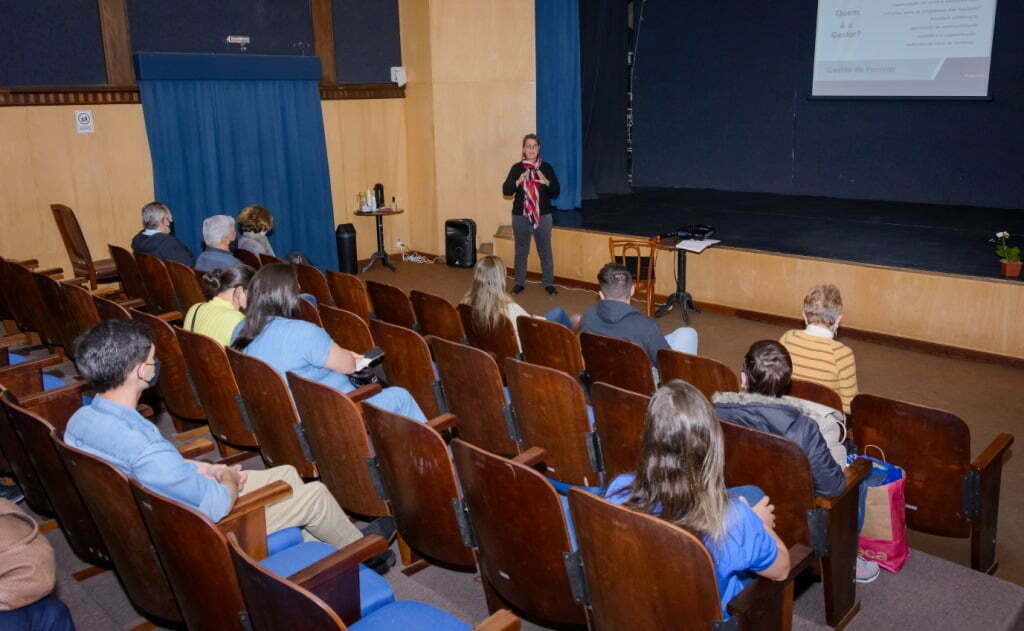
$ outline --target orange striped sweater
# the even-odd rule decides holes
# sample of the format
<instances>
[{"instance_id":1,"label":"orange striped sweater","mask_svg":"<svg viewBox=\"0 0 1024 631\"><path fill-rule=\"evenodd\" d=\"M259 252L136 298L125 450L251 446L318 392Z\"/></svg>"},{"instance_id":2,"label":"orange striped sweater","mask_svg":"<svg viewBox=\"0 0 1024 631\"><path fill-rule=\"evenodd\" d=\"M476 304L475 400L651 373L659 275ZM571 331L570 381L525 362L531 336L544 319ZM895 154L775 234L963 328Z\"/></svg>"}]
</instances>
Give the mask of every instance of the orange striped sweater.
<instances>
[{"instance_id":1,"label":"orange striped sweater","mask_svg":"<svg viewBox=\"0 0 1024 631\"><path fill-rule=\"evenodd\" d=\"M858 392L855 361L852 350L842 343L831 338L813 335L801 330L789 330L780 339L780 343L787 348L791 356L793 365L793 377L822 384L836 391L842 399L843 411L849 415L851 401Z\"/></svg>"}]
</instances>

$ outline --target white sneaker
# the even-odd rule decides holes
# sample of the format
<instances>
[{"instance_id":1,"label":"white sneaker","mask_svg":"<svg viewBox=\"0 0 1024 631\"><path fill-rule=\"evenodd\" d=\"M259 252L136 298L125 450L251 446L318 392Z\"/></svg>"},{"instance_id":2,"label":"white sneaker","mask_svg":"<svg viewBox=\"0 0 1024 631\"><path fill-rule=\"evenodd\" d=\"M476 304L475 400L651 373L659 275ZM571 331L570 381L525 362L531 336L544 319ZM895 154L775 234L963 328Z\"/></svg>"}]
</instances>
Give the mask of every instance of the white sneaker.
<instances>
[{"instance_id":1,"label":"white sneaker","mask_svg":"<svg viewBox=\"0 0 1024 631\"><path fill-rule=\"evenodd\" d=\"M880 568L876 562L864 560L858 556L856 560L856 566L855 581L858 583L869 583L875 580L880 575Z\"/></svg>"}]
</instances>

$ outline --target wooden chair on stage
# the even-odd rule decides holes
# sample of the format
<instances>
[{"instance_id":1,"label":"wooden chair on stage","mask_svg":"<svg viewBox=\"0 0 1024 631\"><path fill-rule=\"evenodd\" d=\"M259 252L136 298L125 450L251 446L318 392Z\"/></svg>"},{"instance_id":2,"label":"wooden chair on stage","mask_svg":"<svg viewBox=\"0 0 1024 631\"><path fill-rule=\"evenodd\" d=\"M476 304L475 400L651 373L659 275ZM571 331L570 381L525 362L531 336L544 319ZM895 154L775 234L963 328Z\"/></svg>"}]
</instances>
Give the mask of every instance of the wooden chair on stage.
<instances>
[{"instance_id":1,"label":"wooden chair on stage","mask_svg":"<svg viewBox=\"0 0 1024 631\"><path fill-rule=\"evenodd\" d=\"M517 359L521 357L515 330L511 321L505 317L499 318L499 323L494 329L487 329L479 325L473 315L472 307L464 304L458 304L457 309L470 345L488 352L492 353L504 377L504 359L511 357Z\"/></svg>"},{"instance_id":2,"label":"wooden chair on stage","mask_svg":"<svg viewBox=\"0 0 1024 631\"><path fill-rule=\"evenodd\" d=\"M511 461L459 440L454 440L451 445L454 462L462 484L463 498L460 508L465 540L475 549L489 612L508 606L525 616L541 621L546 625L582 625L586 623L585 609L574 600L569 579L564 569L564 556L574 551L559 496L548 480L529 465L544 454L541 450L529 450Z\"/></svg>"},{"instance_id":3,"label":"wooden chair on stage","mask_svg":"<svg viewBox=\"0 0 1024 631\"><path fill-rule=\"evenodd\" d=\"M164 265L169 276L178 302L183 310L184 315L191 306L206 300L200 279L201 273L182 263L170 260L163 260Z\"/></svg>"},{"instance_id":4,"label":"wooden chair on stage","mask_svg":"<svg viewBox=\"0 0 1024 631\"><path fill-rule=\"evenodd\" d=\"M134 254L141 275L149 296L152 298L157 313L162 313L174 311L184 314L187 309L180 303L169 274L162 260L152 255L136 252Z\"/></svg>"},{"instance_id":5,"label":"wooden chair on stage","mask_svg":"<svg viewBox=\"0 0 1024 631\"><path fill-rule=\"evenodd\" d=\"M261 262L259 256L252 252L239 247L234 253L235 257L239 259L244 264L249 266L255 270L261 269Z\"/></svg>"},{"instance_id":6,"label":"wooden chair on stage","mask_svg":"<svg viewBox=\"0 0 1024 631\"><path fill-rule=\"evenodd\" d=\"M118 469L101 458L69 446L56 434L52 434L52 440L63 463L87 507L106 545L115 570L131 602L145 615L161 622L179 624L184 621L163 571L132 493L128 477Z\"/></svg>"},{"instance_id":7,"label":"wooden chair on stage","mask_svg":"<svg viewBox=\"0 0 1024 631\"><path fill-rule=\"evenodd\" d=\"M635 289L634 299L645 302L644 312L649 317L653 317L655 306L655 277L656 259L660 237L645 240L637 239L618 239L609 237L609 248L611 261L621 264L628 268L633 277Z\"/></svg>"},{"instance_id":8,"label":"wooden chair on stage","mask_svg":"<svg viewBox=\"0 0 1024 631\"><path fill-rule=\"evenodd\" d=\"M358 399L353 399L332 388L289 372L287 378L301 421L301 430L316 464L322 482L326 485L341 507L349 512L369 517L390 515L388 505L378 497L365 462L374 455L367 433L359 400L381 391L378 385L359 389Z\"/></svg>"},{"instance_id":9,"label":"wooden chair on stage","mask_svg":"<svg viewBox=\"0 0 1024 631\"><path fill-rule=\"evenodd\" d=\"M585 368L579 338L568 328L558 323L529 316L518 316L517 327L524 360L531 363L549 367L579 378L583 377Z\"/></svg>"},{"instance_id":10,"label":"wooden chair on stage","mask_svg":"<svg viewBox=\"0 0 1024 631\"><path fill-rule=\"evenodd\" d=\"M970 429L963 420L949 412L866 394L858 394L852 402L852 437L863 452L870 445L880 448L885 460L903 468L906 476L905 493L907 505L917 507L905 513L908 527L935 535L971 539L971 568L991 574L999 567L996 555L997 525L1002 470L1006 453L1015 440L1013 434L999 433L972 462Z\"/></svg>"},{"instance_id":11,"label":"wooden chair on stage","mask_svg":"<svg viewBox=\"0 0 1024 631\"><path fill-rule=\"evenodd\" d=\"M500 455L514 456L520 451L512 408L506 400L501 373L493 357L487 352L474 347L430 336L429 341L441 380L450 412L458 419L457 436L463 440Z\"/></svg>"},{"instance_id":12,"label":"wooden chair on stage","mask_svg":"<svg viewBox=\"0 0 1024 631\"><path fill-rule=\"evenodd\" d=\"M416 316L411 302L408 296L398 288L388 284L366 281L366 287L376 319L416 330Z\"/></svg>"},{"instance_id":13,"label":"wooden chair on stage","mask_svg":"<svg viewBox=\"0 0 1024 631\"><path fill-rule=\"evenodd\" d=\"M310 265L294 264L299 285L302 292L310 294L314 296L319 304L334 305L334 299L328 286L327 281L322 272L318 269Z\"/></svg>"},{"instance_id":14,"label":"wooden chair on stage","mask_svg":"<svg viewBox=\"0 0 1024 631\"><path fill-rule=\"evenodd\" d=\"M310 300L300 297L298 300L299 311L298 318L304 320L321 328L323 328L323 324L317 306L313 304Z\"/></svg>"},{"instance_id":15,"label":"wooden chair on stage","mask_svg":"<svg viewBox=\"0 0 1024 631\"><path fill-rule=\"evenodd\" d=\"M145 303L145 310L154 313L160 312L157 304L149 294L137 261L130 250L114 245L108 245L108 249L116 265L121 289L129 298L141 300Z\"/></svg>"},{"instance_id":16,"label":"wooden chair on stage","mask_svg":"<svg viewBox=\"0 0 1024 631\"><path fill-rule=\"evenodd\" d=\"M816 557L814 564L822 575L826 622L830 627L842 628L853 618L860 609L854 578L859 536L857 529L858 491L860 483L870 470L869 462L862 460L845 469L846 484L841 494L833 498L815 497L810 465L806 455L797 444L784 438L723 421L721 425L725 447L725 480L728 487L750 484L758 486L769 496L775 507L776 532L787 547L802 544L811 547Z\"/></svg>"},{"instance_id":17,"label":"wooden chair on stage","mask_svg":"<svg viewBox=\"0 0 1024 631\"><path fill-rule=\"evenodd\" d=\"M376 454L368 463L372 475L378 477L378 495L389 502L402 543L401 550L406 573L411 573L422 567L425 563L414 563L420 557L449 565L475 569L475 557L463 541L453 503L460 498L459 487L446 444L439 432L454 426L455 418L451 413L436 417L426 424L381 409L369 403L363 403L366 427L372 439Z\"/></svg>"},{"instance_id":18,"label":"wooden chair on stage","mask_svg":"<svg viewBox=\"0 0 1024 631\"><path fill-rule=\"evenodd\" d=\"M335 306L354 313L366 322L370 320L370 302L366 287L362 280L353 275L329 270L325 273Z\"/></svg>"},{"instance_id":19,"label":"wooden chair on stage","mask_svg":"<svg viewBox=\"0 0 1024 631\"><path fill-rule=\"evenodd\" d=\"M467 338L457 311L448 301L440 297L413 289L410 293L410 298L421 333L424 337L431 335L454 342L462 342Z\"/></svg>"},{"instance_id":20,"label":"wooden chair on stage","mask_svg":"<svg viewBox=\"0 0 1024 631\"><path fill-rule=\"evenodd\" d=\"M702 542L685 530L657 517L631 510L578 490L570 490L569 500L579 548L567 561L568 570L581 584L576 593L587 606L591 628L652 630L669 629L700 630L725 628L713 559ZM781 630L792 628L793 579L811 560L811 550L798 544L790 548L792 570L786 581L778 581L757 577L728 603L729 614L736 619L737 629Z\"/></svg>"},{"instance_id":21,"label":"wooden chair on stage","mask_svg":"<svg viewBox=\"0 0 1024 631\"><path fill-rule=\"evenodd\" d=\"M345 349L362 354L375 346L374 340L367 322L354 313L337 307L321 304L319 308L320 317L324 328L337 345Z\"/></svg>"},{"instance_id":22,"label":"wooden chair on stage","mask_svg":"<svg viewBox=\"0 0 1024 631\"><path fill-rule=\"evenodd\" d=\"M561 490L569 485L595 487L602 486L602 468L596 434L592 429L582 388L578 381L566 373L549 368L510 358L505 360L505 371L508 383L508 388L523 449L537 447L547 451L544 461L546 473Z\"/></svg>"},{"instance_id":23,"label":"wooden chair on stage","mask_svg":"<svg viewBox=\"0 0 1024 631\"><path fill-rule=\"evenodd\" d=\"M658 366L660 379L663 384L674 379L679 379L693 385L710 401L715 392L738 392L740 387L739 380L734 372L727 366L715 360L700 356L667 349L658 350Z\"/></svg>"},{"instance_id":24,"label":"wooden chair on stage","mask_svg":"<svg viewBox=\"0 0 1024 631\"><path fill-rule=\"evenodd\" d=\"M595 430L600 441L602 463L606 481L610 481L620 474L636 472L641 451L643 434L646 421L646 411L651 397L601 382L597 382L591 385L591 400L595 421Z\"/></svg>"},{"instance_id":25,"label":"wooden chair on stage","mask_svg":"<svg viewBox=\"0 0 1024 631\"><path fill-rule=\"evenodd\" d=\"M649 395L653 393L656 385L652 374L650 360L642 347L630 341L583 332L580 336L581 349L589 379L592 383L600 381L642 394Z\"/></svg>"},{"instance_id":26,"label":"wooden chair on stage","mask_svg":"<svg viewBox=\"0 0 1024 631\"><path fill-rule=\"evenodd\" d=\"M796 379L792 379L788 395L794 397L821 404L843 413L842 399L838 393L830 388L821 384L814 382Z\"/></svg>"},{"instance_id":27,"label":"wooden chair on stage","mask_svg":"<svg viewBox=\"0 0 1024 631\"><path fill-rule=\"evenodd\" d=\"M271 255L263 253L259 254L260 267L271 264L288 264L286 261L276 256Z\"/></svg>"},{"instance_id":28,"label":"wooden chair on stage","mask_svg":"<svg viewBox=\"0 0 1024 631\"><path fill-rule=\"evenodd\" d=\"M389 385L402 387L409 391L427 417L432 418L448 410L441 383L435 374L429 346L424 339L416 332L410 329L392 324L380 319L370 321L370 329L377 346L384 350L383 368Z\"/></svg>"},{"instance_id":29,"label":"wooden chair on stage","mask_svg":"<svg viewBox=\"0 0 1024 631\"><path fill-rule=\"evenodd\" d=\"M118 280L118 270L113 260L109 259L93 260L83 233L73 210L62 204L51 204L51 209L67 253L72 265L74 276L88 279L91 289L96 289L99 282L114 282Z\"/></svg>"}]
</instances>

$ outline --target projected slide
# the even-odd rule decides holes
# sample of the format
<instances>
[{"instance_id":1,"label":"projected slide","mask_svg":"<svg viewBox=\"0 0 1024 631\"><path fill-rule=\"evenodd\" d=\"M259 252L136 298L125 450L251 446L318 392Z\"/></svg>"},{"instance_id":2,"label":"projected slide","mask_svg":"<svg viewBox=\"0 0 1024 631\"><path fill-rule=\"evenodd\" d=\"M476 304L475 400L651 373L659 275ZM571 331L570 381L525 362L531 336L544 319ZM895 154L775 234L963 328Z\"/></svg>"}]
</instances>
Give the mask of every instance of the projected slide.
<instances>
[{"instance_id":1,"label":"projected slide","mask_svg":"<svg viewBox=\"0 0 1024 631\"><path fill-rule=\"evenodd\" d=\"M813 96L876 96L987 97L996 0L819 0L812 91Z\"/></svg>"}]
</instances>

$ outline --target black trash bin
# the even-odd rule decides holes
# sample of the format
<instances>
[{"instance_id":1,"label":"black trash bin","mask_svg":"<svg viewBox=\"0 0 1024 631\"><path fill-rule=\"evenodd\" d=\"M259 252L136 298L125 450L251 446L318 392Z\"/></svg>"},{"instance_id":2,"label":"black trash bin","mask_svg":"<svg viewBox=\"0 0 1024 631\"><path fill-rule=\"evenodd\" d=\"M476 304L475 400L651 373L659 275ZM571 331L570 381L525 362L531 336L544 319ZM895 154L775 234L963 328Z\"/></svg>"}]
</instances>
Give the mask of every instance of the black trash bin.
<instances>
[{"instance_id":1,"label":"black trash bin","mask_svg":"<svg viewBox=\"0 0 1024 631\"><path fill-rule=\"evenodd\" d=\"M354 225L350 223L338 225L336 231L336 239L338 254L338 259L339 271L354 275L358 273L358 265L356 235L356 231Z\"/></svg>"}]
</instances>

